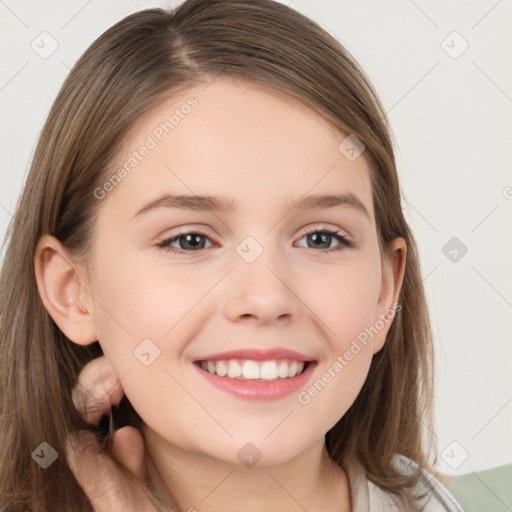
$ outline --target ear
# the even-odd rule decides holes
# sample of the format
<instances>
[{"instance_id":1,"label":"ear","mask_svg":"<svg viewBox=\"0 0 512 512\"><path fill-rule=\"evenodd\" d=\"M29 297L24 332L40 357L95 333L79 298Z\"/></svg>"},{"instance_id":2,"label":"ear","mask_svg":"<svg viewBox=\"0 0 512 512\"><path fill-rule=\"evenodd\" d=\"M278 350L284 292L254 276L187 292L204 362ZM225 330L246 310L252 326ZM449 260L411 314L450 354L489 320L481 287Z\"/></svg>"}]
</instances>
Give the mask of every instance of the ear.
<instances>
[{"instance_id":1,"label":"ear","mask_svg":"<svg viewBox=\"0 0 512 512\"><path fill-rule=\"evenodd\" d=\"M39 294L46 309L63 333L72 341L80 345L87 345L97 340L96 328L92 316L92 301L91 296L85 287L85 269L74 262L64 247L55 237L48 235L43 235L37 243L34 259L35 273Z\"/></svg>"},{"instance_id":2,"label":"ear","mask_svg":"<svg viewBox=\"0 0 512 512\"><path fill-rule=\"evenodd\" d=\"M382 280L381 293L377 305L377 315L374 326L374 332L377 331L373 338L373 354L377 353L383 347L388 332L392 324L394 317L401 309L403 305L398 304L398 300L404 276L407 246L405 241L402 237L397 237L390 243L389 253L384 255L382 259Z\"/></svg>"}]
</instances>

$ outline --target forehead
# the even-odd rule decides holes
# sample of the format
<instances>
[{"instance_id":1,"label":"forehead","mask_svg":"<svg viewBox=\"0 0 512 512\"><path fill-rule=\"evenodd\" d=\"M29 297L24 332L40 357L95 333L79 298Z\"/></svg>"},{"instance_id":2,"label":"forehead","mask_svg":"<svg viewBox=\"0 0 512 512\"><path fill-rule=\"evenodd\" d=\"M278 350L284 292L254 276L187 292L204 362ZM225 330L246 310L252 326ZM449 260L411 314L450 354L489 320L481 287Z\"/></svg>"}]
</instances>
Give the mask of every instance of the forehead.
<instances>
[{"instance_id":1,"label":"forehead","mask_svg":"<svg viewBox=\"0 0 512 512\"><path fill-rule=\"evenodd\" d=\"M308 194L337 193L351 192L359 197L373 217L369 171L363 154L357 159L348 159L345 151L347 134L341 133L310 108L281 92L255 84L219 76L213 82L194 86L168 97L134 123L109 171L109 176L124 168L123 177L108 195L109 202L122 201L133 205L134 210L150 199L165 192L187 194L210 194L236 198L236 204L242 207L258 203L261 208L280 201L289 205L292 198L299 199Z\"/></svg>"}]
</instances>

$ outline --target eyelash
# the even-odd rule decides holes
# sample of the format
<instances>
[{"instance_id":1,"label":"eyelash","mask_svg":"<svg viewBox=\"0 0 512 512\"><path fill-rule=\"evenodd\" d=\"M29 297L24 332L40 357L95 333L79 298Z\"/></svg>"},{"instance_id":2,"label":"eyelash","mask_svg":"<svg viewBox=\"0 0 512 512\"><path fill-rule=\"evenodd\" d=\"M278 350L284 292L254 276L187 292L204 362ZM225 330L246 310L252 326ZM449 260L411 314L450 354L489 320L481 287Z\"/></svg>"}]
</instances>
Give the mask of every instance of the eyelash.
<instances>
[{"instance_id":1,"label":"eyelash","mask_svg":"<svg viewBox=\"0 0 512 512\"><path fill-rule=\"evenodd\" d=\"M322 229L317 228L301 233L300 239L311 234L318 233L327 234L333 237L341 243L334 248L324 250L320 251L329 253L337 252L347 248L353 248L354 246L353 242L349 241L344 235L338 235L339 231L333 230L328 228ZM182 254L191 256L192 253L201 251L199 250L195 251L185 251L171 246L172 243L178 240L183 236L192 234L202 236L206 238L210 238L206 234L196 231L185 231L154 245L159 248L165 249L176 254Z\"/></svg>"}]
</instances>

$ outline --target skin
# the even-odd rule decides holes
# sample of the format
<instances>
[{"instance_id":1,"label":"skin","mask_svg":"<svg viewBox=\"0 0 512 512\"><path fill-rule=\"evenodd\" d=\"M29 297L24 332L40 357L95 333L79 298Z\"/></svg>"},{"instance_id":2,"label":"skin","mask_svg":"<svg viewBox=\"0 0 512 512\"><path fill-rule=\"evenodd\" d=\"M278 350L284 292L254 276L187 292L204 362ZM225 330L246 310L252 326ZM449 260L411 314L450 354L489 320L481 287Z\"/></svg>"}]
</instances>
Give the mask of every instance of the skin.
<instances>
[{"instance_id":1,"label":"skin","mask_svg":"<svg viewBox=\"0 0 512 512\"><path fill-rule=\"evenodd\" d=\"M350 511L350 491L346 474L328 458L323 436L352 405L366 378L373 354L382 348L390 325L389 321L307 405L299 403L296 392L278 400L263 402L244 401L211 387L199 377L192 361L208 354L240 348L289 347L317 360L318 364L305 389L320 378L361 332L372 325L396 303L403 277L406 249L404 239L394 239L388 258L379 254L369 172L364 155L351 162L337 149L344 137L317 114L274 90L219 77L205 89L203 84L166 100L133 126L115 163L120 167L170 113L194 96L199 104L102 200L93 237L93 247L85 267L73 261L56 239L46 235L39 241L35 261L39 291L46 308L69 339L83 345L98 340L123 389L144 422L142 433L152 473L167 501L183 511L273 510ZM234 212L205 212L160 208L135 216L145 204L164 192L224 195L240 202ZM370 217L349 206L302 211L291 207L306 194L351 193L360 198ZM204 248L194 251L182 237L171 245L190 254L176 254L155 244L183 233L202 233ZM323 234L323 228L336 230L355 245L332 252L340 243L333 237L318 248L304 230ZM253 263L246 263L235 250L248 235L254 238L264 251ZM161 353L148 367L134 357L134 349L148 337ZM256 466L245 467L236 454L250 440L262 454ZM131 463L127 440L117 453L126 452L126 464L136 474L143 448L134 449Z\"/></svg>"}]
</instances>

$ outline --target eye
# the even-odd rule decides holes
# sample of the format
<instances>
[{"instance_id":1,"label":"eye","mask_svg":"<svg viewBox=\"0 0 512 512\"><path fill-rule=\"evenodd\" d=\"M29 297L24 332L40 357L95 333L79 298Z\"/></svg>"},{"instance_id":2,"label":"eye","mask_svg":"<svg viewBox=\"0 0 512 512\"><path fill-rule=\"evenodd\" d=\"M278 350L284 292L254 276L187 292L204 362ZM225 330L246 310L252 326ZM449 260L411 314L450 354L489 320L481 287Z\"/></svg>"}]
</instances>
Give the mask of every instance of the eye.
<instances>
[{"instance_id":1,"label":"eye","mask_svg":"<svg viewBox=\"0 0 512 512\"><path fill-rule=\"evenodd\" d=\"M316 248L326 248L322 246L327 245L327 250L322 252L333 252L342 250L345 248L351 248L355 245L344 236L340 235L338 231L327 228L317 228L302 233L301 239L308 236L307 240L312 242L313 245L307 247ZM340 244L332 248L328 248L333 240L337 240Z\"/></svg>"},{"instance_id":2,"label":"eye","mask_svg":"<svg viewBox=\"0 0 512 512\"><path fill-rule=\"evenodd\" d=\"M177 254L191 255L191 253L205 249L205 240L210 240L206 234L194 231L190 231L180 233L170 238L164 240L156 244L157 247L162 248ZM305 237L310 237L306 240L313 242L309 248L316 248L327 249L322 252L332 252L339 251L345 248L351 248L355 245L344 236L337 234L340 232L327 228L316 228L302 233L299 240ZM329 248L332 242L338 240L339 244L333 248ZM178 247L174 246L177 242Z\"/></svg>"},{"instance_id":3,"label":"eye","mask_svg":"<svg viewBox=\"0 0 512 512\"><path fill-rule=\"evenodd\" d=\"M200 239L210 239L203 233L193 231L195 232L184 232L156 244L157 247L161 248L165 248L169 251L179 254L189 254L205 248L205 243ZM178 242L182 249L173 246L174 242ZM180 250L185 249L187 250Z\"/></svg>"}]
</instances>

